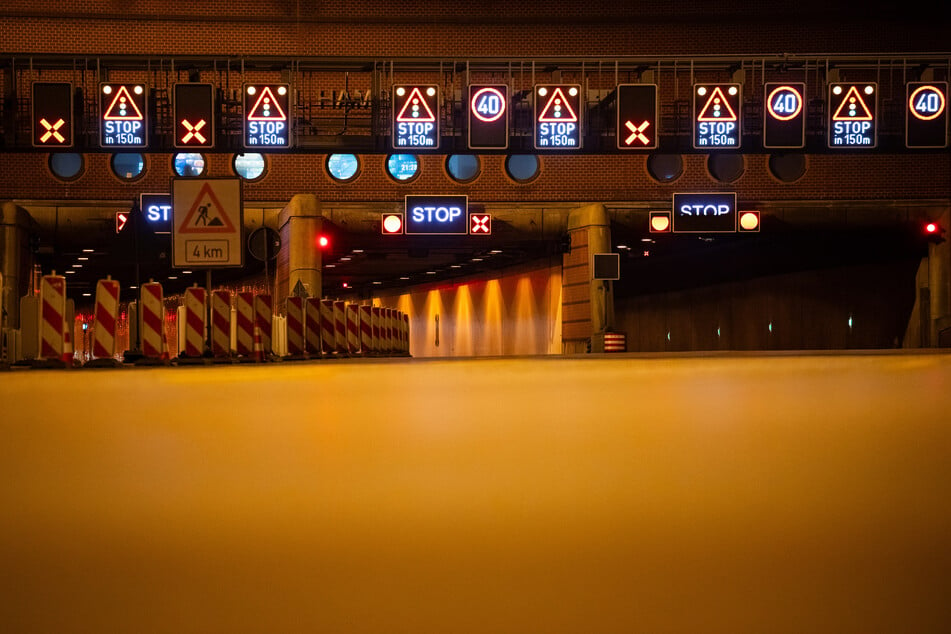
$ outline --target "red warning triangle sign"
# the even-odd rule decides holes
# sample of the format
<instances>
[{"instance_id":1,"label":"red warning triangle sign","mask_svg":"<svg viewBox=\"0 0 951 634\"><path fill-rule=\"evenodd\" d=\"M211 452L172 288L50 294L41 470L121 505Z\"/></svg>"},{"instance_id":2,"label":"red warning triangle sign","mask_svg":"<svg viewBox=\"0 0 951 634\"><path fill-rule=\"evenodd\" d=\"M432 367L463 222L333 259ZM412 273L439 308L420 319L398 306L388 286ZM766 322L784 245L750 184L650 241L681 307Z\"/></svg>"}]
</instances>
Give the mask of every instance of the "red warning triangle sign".
<instances>
[{"instance_id":1,"label":"red warning triangle sign","mask_svg":"<svg viewBox=\"0 0 951 634\"><path fill-rule=\"evenodd\" d=\"M396 122L436 122L436 117L420 91L419 87L414 87L396 118ZM411 112L407 116L407 110ZM417 109L412 107L417 105Z\"/></svg>"},{"instance_id":2,"label":"red warning triangle sign","mask_svg":"<svg viewBox=\"0 0 951 634\"><path fill-rule=\"evenodd\" d=\"M697 117L697 122L706 122L737 121L737 116L723 92L720 86L716 86Z\"/></svg>"},{"instance_id":3,"label":"red warning triangle sign","mask_svg":"<svg viewBox=\"0 0 951 634\"><path fill-rule=\"evenodd\" d=\"M269 86L265 86L261 92L257 100L249 111L247 117L247 121L287 121L286 115L280 106L280 103L271 90Z\"/></svg>"},{"instance_id":4,"label":"red warning triangle sign","mask_svg":"<svg viewBox=\"0 0 951 634\"><path fill-rule=\"evenodd\" d=\"M564 94L561 88L557 86L540 114L537 122L544 123L573 122L577 122L578 118ZM564 113L561 109L564 108Z\"/></svg>"},{"instance_id":5,"label":"red warning triangle sign","mask_svg":"<svg viewBox=\"0 0 951 634\"><path fill-rule=\"evenodd\" d=\"M179 228L177 233L228 233L236 231L234 225L215 193L210 183L205 182L202 186Z\"/></svg>"},{"instance_id":6,"label":"red warning triangle sign","mask_svg":"<svg viewBox=\"0 0 951 634\"><path fill-rule=\"evenodd\" d=\"M867 105L858 90L856 86L851 86L846 95L832 117L832 121L872 121L873 117ZM847 111L843 115L843 108Z\"/></svg>"},{"instance_id":7,"label":"red warning triangle sign","mask_svg":"<svg viewBox=\"0 0 951 634\"><path fill-rule=\"evenodd\" d=\"M126 86L122 85L119 89L103 115L103 120L143 120L143 116Z\"/></svg>"}]
</instances>

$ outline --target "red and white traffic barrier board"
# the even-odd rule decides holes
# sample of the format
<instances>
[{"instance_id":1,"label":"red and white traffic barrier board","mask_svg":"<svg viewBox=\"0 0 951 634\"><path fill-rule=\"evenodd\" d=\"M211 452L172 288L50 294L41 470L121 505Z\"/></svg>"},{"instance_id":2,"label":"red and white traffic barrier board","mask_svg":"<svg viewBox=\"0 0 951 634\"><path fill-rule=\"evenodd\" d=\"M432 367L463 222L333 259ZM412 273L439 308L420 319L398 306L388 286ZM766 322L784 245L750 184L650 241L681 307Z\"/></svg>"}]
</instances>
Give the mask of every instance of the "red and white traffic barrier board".
<instances>
[{"instance_id":1,"label":"red and white traffic barrier board","mask_svg":"<svg viewBox=\"0 0 951 634\"><path fill-rule=\"evenodd\" d=\"M288 297L285 304L286 316L287 340L287 350L289 356L302 356L305 352L305 323L304 312L305 298L301 297Z\"/></svg>"},{"instance_id":2,"label":"red and white traffic barrier board","mask_svg":"<svg viewBox=\"0 0 951 634\"><path fill-rule=\"evenodd\" d=\"M185 314L185 321L184 354L189 357L199 357L203 355L205 349L206 327L206 289L194 286L186 289L184 298Z\"/></svg>"},{"instance_id":3,"label":"red and white traffic barrier board","mask_svg":"<svg viewBox=\"0 0 951 634\"><path fill-rule=\"evenodd\" d=\"M151 359L161 359L163 355L164 327L164 302L162 286L157 282L149 282L141 285L141 328L142 350L144 357Z\"/></svg>"},{"instance_id":4,"label":"red and white traffic barrier board","mask_svg":"<svg viewBox=\"0 0 951 634\"><path fill-rule=\"evenodd\" d=\"M335 331L334 344L335 350L339 353L346 353L348 349L347 340L347 328L345 310L346 302L338 300L333 302L333 314Z\"/></svg>"},{"instance_id":5,"label":"red and white traffic barrier board","mask_svg":"<svg viewBox=\"0 0 951 634\"><path fill-rule=\"evenodd\" d=\"M381 344L384 350L388 354L392 354L394 351L394 330L393 326L394 322L394 309L390 308L383 308L383 330L381 334L382 343Z\"/></svg>"},{"instance_id":6,"label":"red and white traffic barrier board","mask_svg":"<svg viewBox=\"0 0 951 634\"><path fill-rule=\"evenodd\" d=\"M40 307L39 315L40 351L39 358L43 359L61 361L64 351L64 333L67 326L66 321L66 286L65 277L53 274L42 277L40 289Z\"/></svg>"},{"instance_id":7,"label":"red and white traffic barrier board","mask_svg":"<svg viewBox=\"0 0 951 634\"><path fill-rule=\"evenodd\" d=\"M346 330L347 350L349 354L354 355L360 352L360 308L357 304L349 303L345 306L346 318Z\"/></svg>"},{"instance_id":8,"label":"red and white traffic barrier board","mask_svg":"<svg viewBox=\"0 0 951 634\"><path fill-rule=\"evenodd\" d=\"M404 354L410 354L410 327L409 314L403 312L402 319L403 349Z\"/></svg>"},{"instance_id":9,"label":"red and white traffic barrier board","mask_svg":"<svg viewBox=\"0 0 951 634\"><path fill-rule=\"evenodd\" d=\"M372 343L372 307L368 305L360 305L358 308L360 323L360 346L361 354L367 355L373 352Z\"/></svg>"},{"instance_id":10,"label":"red and white traffic barrier board","mask_svg":"<svg viewBox=\"0 0 951 634\"><path fill-rule=\"evenodd\" d=\"M626 335L622 332L604 332L604 352L626 352Z\"/></svg>"},{"instance_id":11,"label":"red and white traffic barrier board","mask_svg":"<svg viewBox=\"0 0 951 634\"><path fill-rule=\"evenodd\" d=\"M93 330L92 358L97 359L109 359L114 358L116 351L116 342L118 319L119 295L120 289L118 281L107 278L98 281L96 292L95 319Z\"/></svg>"},{"instance_id":12,"label":"red and white traffic barrier board","mask_svg":"<svg viewBox=\"0 0 951 634\"><path fill-rule=\"evenodd\" d=\"M252 358L254 351L254 292L239 292L236 296L236 353L240 356Z\"/></svg>"},{"instance_id":13,"label":"red and white traffic barrier board","mask_svg":"<svg viewBox=\"0 0 951 634\"><path fill-rule=\"evenodd\" d=\"M306 298L305 333L305 348L308 353L318 356L321 354L321 300L318 298Z\"/></svg>"},{"instance_id":14,"label":"red and white traffic barrier board","mask_svg":"<svg viewBox=\"0 0 951 634\"><path fill-rule=\"evenodd\" d=\"M320 333L323 353L326 355L333 354L335 345L335 330L333 304L333 300L325 299L320 301Z\"/></svg>"},{"instance_id":15,"label":"red and white traffic barrier board","mask_svg":"<svg viewBox=\"0 0 951 634\"><path fill-rule=\"evenodd\" d=\"M272 296L269 294L261 294L254 297L254 319L255 327L260 328L261 347L264 356L274 354L272 339L273 309Z\"/></svg>"},{"instance_id":16,"label":"red and white traffic barrier board","mask_svg":"<svg viewBox=\"0 0 951 634\"><path fill-rule=\"evenodd\" d=\"M212 354L216 357L221 358L231 356L231 294L229 290L220 289L212 291L211 302L211 342Z\"/></svg>"},{"instance_id":17,"label":"red and white traffic barrier board","mask_svg":"<svg viewBox=\"0 0 951 634\"><path fill-rule=\"evenodd\" d=\"M371 323L372 329L372 339L371 350L375 353L379 353L383 352L382 343L382 307L373 306L372 309L372 319Z\"/></svg>"}]
</instances>

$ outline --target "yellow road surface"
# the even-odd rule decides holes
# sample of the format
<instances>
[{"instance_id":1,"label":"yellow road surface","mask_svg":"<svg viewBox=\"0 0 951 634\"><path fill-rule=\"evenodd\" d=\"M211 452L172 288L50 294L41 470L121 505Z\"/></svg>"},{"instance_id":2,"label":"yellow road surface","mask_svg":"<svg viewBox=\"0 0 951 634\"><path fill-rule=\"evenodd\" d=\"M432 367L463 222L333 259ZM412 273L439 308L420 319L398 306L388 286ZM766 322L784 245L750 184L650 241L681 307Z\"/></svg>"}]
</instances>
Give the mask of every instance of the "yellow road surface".
<instances>
[{"instance_id":1,"label":"yellow road surface","mask_svg":"<svg viewBox=\"0 0 951 634\"><path fill-rule=\"evenodd\" d=\"M7 372L0 374L0 632L439 632L951 632L951 354L862 355L661 357L349 361L198 368Z\"/></svg>"}]
</instances>

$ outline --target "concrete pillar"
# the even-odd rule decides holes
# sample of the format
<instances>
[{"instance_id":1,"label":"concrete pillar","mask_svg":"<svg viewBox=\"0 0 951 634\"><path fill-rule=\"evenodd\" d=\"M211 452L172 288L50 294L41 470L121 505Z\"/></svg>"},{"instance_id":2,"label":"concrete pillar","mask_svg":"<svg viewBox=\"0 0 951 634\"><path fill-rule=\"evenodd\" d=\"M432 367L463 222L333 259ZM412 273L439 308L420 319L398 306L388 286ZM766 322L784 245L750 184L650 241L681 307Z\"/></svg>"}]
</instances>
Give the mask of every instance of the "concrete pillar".
<instances>
[{"instance_id":1,"label":"concrete pillar","mask_svg":"<svg viewBox=\"0 0 951 634\"><path fill-rule=\"evenodd\" d=\"M563 348L566 353L585 352L595 333L602 333L614 323L613 289L608 282L593 279L593 254L612 252L610 222L604 205L595 203L573 209L568 214L567 228L571 241L571 253L565 255L563 263Z\"/></svg>"},{"instance_id":2,"label":"concrete pillar","mask_svg":"<svg viewBox=\"0 0 951 634\"><path fill-rule=\"evenodd\" d=\"M951 237L946 234L946 238L944 242L929 245L928 268L928 284L930 300L929 331L930 347L951 347ZM951 212L945 208L937 222L944 228L949 228L951 221Z\"/></svg>"},{"instance_id":3,"label":"concrete pillar","mask_svg":"<svg viewBox=\"0 0 951 634\"><path fill-rule=\"evenodd\" d=\"M320 205L315 196L311 194L299 194L294 196L281 212L279 216L278 225L281 238L281 247L277 261L277 288L274 307L283 306L286 296L293 295L299 282L310 297L322 297L322 254L315 241L322 229L323 219L320 213Z\"/></svg>"},{"instance_id":4,"label":"concrete pillar","mask_svg":"<svg viewBox=\"0 0 951 634\"><path fill-rule=\"evenodd\" d=\"M3 281L0 291L3 295L1 304L7 313L2 323L2 327L19 328L19 306L21 296L26 295L30 287L31 267L28 239L29 231L32 220L27 212L13 203L7 202L0 205L0 273Z\"/></svg>"}]
</instances>

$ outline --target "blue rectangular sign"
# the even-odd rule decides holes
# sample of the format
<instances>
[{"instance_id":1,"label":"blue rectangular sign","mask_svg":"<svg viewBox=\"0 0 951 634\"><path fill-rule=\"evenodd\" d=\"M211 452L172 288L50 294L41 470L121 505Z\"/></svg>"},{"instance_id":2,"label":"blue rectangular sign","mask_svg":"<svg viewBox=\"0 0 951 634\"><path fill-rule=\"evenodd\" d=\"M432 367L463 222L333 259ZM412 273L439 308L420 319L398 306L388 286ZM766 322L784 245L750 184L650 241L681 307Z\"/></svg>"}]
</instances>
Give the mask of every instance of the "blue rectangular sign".
<instances>
[{"instance_id":1,"label":"blue rectangular sign","mask_svg":"<svg viewBox=\"0 0 951 634\"><path fill-rule=\"evenodd\" d=\"M99 97L100 113L100 146L106 148L145 148L148 144L148 124L147 89L144 84L123 84L101 83Z\"/></svg>"},{"instance_id":2,"label":"blue rectangular sign","mask_svg":"<svg viewBox=\"0 0 951 634\"><path fill-rule=\"evenodd\" d=\"M143 216L152 229L154 233L171 233L172 195L165 193L144 193L140 195L140 208Z\"/></svg>"},{"instance_id":3,"label":"blue rectangular sign","mask_svg":"<svg viewBox=\"0 0 951 634\"><path fill-rule=\"evenodd\" d=\"M465 235L469 234L468 203L468 197L464 195L426 196L406 195L405 200L405 231L406 235L417 234L440 235Z\"/></svg>"},{"instance_id":4,"label":"blue rectangular sign","mask_svg":"<svg viewBox=\"0 0 951 634\"><path fill-rule=\"evenodd\" d=\"M736 197L735 193L673 193L672 231L686 233L725 233L736 232L737 221L736 208Z\"/></svg>"}]
</instances>

